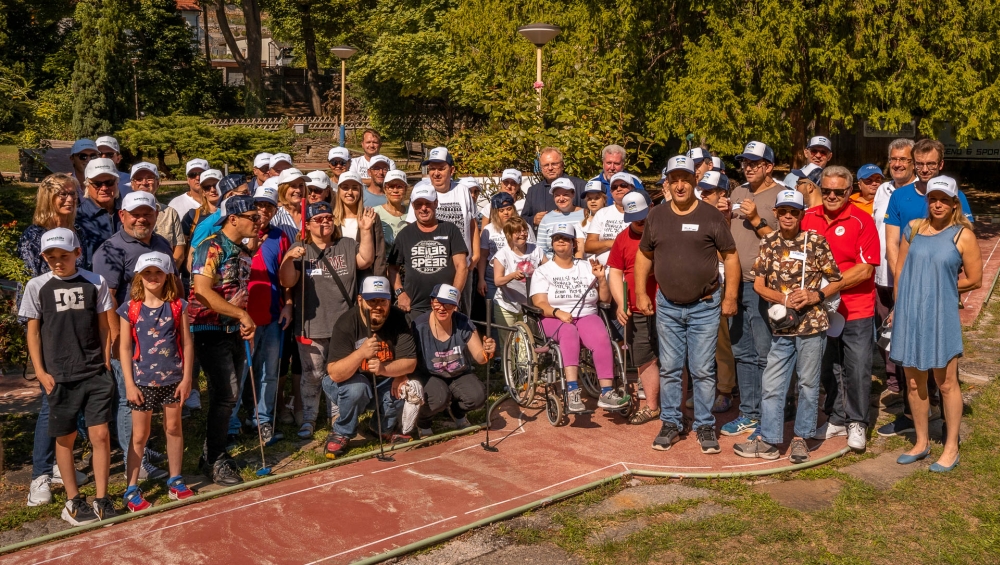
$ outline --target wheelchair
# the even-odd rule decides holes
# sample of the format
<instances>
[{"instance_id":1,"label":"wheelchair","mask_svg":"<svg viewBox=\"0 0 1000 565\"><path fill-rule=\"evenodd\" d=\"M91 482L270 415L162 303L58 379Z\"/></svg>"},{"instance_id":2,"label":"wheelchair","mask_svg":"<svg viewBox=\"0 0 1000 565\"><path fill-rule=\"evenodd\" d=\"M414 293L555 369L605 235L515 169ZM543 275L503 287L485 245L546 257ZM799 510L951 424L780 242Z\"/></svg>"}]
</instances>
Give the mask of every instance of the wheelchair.
<instances>
[{"instance_id":1,"label":"wheelchair","mask_svg":"<svg viewBox=\"0 0 1000 565\"><path fill-rule=\"evenodd\" d=\"M568 393L559 344L544 334L539 323L543 316L541 310L531 305L521 305L525 318L507 329L509 334L503 345L501 357L506 384L511 396L521 407L531 406L539 394L544 398L547 419L552 426L561 426L568 423L566 408ZM630 399L622 408L608 411L620 414L627 421L639 406L635 388L638 378L629 379L623 350L612 329L613 310L610 304L601 303L599 311L612 344L614 367L613 386ZM594 365L591 351L584 347L581 351L578 382L582 392L595 399L600 396L601 388Z\"/></svg>"}]
</instances>

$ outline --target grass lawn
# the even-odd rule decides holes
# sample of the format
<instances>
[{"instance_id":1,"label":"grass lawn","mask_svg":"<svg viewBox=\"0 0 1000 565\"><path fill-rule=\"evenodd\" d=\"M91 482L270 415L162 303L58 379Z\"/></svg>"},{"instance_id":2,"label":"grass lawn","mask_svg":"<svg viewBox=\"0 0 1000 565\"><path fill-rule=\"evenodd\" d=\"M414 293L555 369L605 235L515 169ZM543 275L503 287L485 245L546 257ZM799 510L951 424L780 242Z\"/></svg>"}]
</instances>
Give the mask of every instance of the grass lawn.
<instances>
[{"instance_id":1,"label":"grass lawn","mask_svg":"<svg viewBox=\"0 0 1000 565\"><path fill-rule=\"evenodd\" d=\"M20 170L20 167L18 157L18 148L14 145L0 145L0 171L9 172L16 172Z\"/></svg>"}]
</instances>

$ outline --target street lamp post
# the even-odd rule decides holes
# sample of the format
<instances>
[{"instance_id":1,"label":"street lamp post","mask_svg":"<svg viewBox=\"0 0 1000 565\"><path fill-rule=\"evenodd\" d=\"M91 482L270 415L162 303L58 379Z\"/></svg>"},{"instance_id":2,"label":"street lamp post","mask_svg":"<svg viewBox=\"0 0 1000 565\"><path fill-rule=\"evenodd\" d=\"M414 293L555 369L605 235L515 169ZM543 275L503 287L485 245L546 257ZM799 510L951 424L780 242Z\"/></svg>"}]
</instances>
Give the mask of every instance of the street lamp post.
<instances>
[{"instance_id":1,"label":"street lamp post","mask_svg":"<svg viewBox=\"0 0 1000 565\"><path fill-rule=\"evenodd\" d=\"M339 141L341 147L345 146L346 137L345 118L345 101L346 79L346 60L352 56L357 52L356 48L346 45L340 45L330 49L331 53L338 57L341 61L341 90L340 113L340 130Z\"/></svg>"},{"instance_id":2,"label":"street lamp post","mask_svg":"<svg viewBox=\"0 0 1000 565\"><path fill-rule=\"evenodd\" d=\"M542 100L542 90L543 86L542 77L542 49L545 44L561 33L561 29L557 26L549 24L539 23L533 23L518 28L517 31L526 39L536 46L536 80L534 87L538 95L538 110L541 114Z\"/></svg>"}]
</instances>

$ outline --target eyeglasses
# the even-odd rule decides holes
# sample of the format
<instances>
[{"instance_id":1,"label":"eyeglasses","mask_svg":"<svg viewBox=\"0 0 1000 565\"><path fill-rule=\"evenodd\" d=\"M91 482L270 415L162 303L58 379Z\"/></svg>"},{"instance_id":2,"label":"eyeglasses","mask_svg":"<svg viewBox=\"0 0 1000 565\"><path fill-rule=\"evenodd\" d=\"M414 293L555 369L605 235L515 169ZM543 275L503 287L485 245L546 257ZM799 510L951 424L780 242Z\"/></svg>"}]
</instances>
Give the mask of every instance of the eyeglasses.
<instances>
[{"instance_id":1,"label":"eyeglasses","mask_svg":"<svg viewBox=\"0 0 1000 565\"><path fill-rule=\"evenodd\" d=\"M308 188L308 192L311 193L319 194L323 193L326 189L320 187L310 186Z\"/></svg>"},{"instance_id":2,"label":"eyeglasses","mask_svg":"<svg viewBox=\"0 0 1000 565\"><path fill-rule=\"evenodd\" d=\"M877 185L882 183L883 179L880 175L874 175L864 179L859 179L859 183L869 185Z\"/></svg>"},{"instance_id":3,"label":"eyeglasses","mask_svg":"<svg viewBox=\"0 0 1000 565\"><path fill-rule=\"evenodd\" d=\"M116 152L112 151L113 152L108 152L100 153L99 156L103 158L107 158L111 159L115 157L116 156Z\"/></svg>"},{"instance_id":4,"label":"eyeglasses","mask_svg":"<svg viewBox=\"0 0 1000 565\"><path fill-rule=\"evenodd\" d=\"M937 162L915 162L914 165L916 169L938 170L940 168L940 164Z\"/></svg>"},{"instance_id":5,"label":"eyeglasses","mask_svg":"<svg viewBox=\"0 0 1000 565\"><path fill-rule=\"evenodd\" d=\"M330 161L331 167L337 167L339 168L346 167L350 164L348 163L350 162L339 159L335 159Z\"/></svg>"},{"instance_id":6,"label":"eyeglasses","mask_svg":"<svg viewBox=\"0 0 1000 565\"><path fill-rule=\"evenodd\" d=\"M239 218L250 220L250 221L255 222L259 221L260 217L260 214L256 213L248 215L238 215Z\"/></svg>"},{"instance_id":7,"label":"eyeglasses","mask_svg":"<svg viewBox=\"0 0 1000 565\"><path fill-rule=\"evenodd\" d=\"M893 157L889 159L890 164L891 163L902 164L908 164L914 161L910 158L898 157Z\"/></svg>"},{"instance_id":8,"label":"eyeglasses","mask_svg":"<svg viewBox=\"0 0 1000 565\"><path fill-rule=\"evenodd\" d=\"M117 186L117 179L110 179L112 180L100 181L95 181L91 180L90 182L93 187L97 189L106 188L111 188Z\"/></svg>"},{"instance_id":9,"label":"eyeglasses","mask_svg":"<svg viewBox=\"0 0 1000 565\"><path fill-rule=\"evenodd\" d=\"M320 224L333 223L333 216L323 215L325 216L316 217L308 220L313 223Z\"/></svg>"},{"instance_id":10,"label":"eyeglasses","mask_svg":"<svg viewBox=\"0 0 1000 565\"><path fill-rule=\"evenodd\" d=\"M792 208L779 208L776 212L776 217L781 217L785 215L789 215L794 217L798 217L801 215L802 211L798 209Z\"/></svg>"},{"instance_id":11,"label":"eyeglasses","mask_svg":"<svg viewBox=\"0 0 1000 565\"><path fill-rule=\"evenodd\" d=\"M821 195L826 196L832 194L839 198L843 198L849 190L845 189L835 189L821 188Z\"/></svg>"},{"instance_id":12,"label":"eyeglasses","mask_svg":"<svg viewBox=\"0 0 1000 565\"><path fill-rule=\"evenodd\" d=\"M81 153L74 156L79 160L85 161L98 158L101 155L94 153Z\"/></svg>"},{"instance_id":13,"label":"eyeglasses","mask_svg":"<svg viewBox=\"0 0 1000 565\"><path fill-rule=\"evenodd\" d=\"M811 153L815 154L828 155L832 155L832 152L827 149L823 148L812 148L810 149L806 149Z\"/></svg>"},{"instance_id":14,"label":"eyeglasses","mask_svg":"<svg viewBox=\"0 0 1000 565\"><path fill-rule=\"evenodd\" d=\"M755 161L745 159L741 160L741 165L744 170L758 169L764 167L765 163L763 159Z\"/></svg>"}]
</instances>

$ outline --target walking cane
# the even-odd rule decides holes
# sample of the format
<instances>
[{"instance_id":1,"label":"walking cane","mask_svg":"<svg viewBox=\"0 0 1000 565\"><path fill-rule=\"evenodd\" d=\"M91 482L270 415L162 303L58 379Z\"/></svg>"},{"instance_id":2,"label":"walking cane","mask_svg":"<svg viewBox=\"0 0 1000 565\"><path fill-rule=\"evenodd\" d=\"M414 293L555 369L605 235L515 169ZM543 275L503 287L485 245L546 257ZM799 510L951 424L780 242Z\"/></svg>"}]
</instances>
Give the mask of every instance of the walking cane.
<instances>
[{"instance_id":1,"label":"walking cane","mask_svg":"<svg viewBox=\"0 0 1000 565\"><path fill-rule=\"evenodd\" d=\"M375 401L375 415L377 422L377 429L379 444L379 455L375 457L380 461L389 462L395 461L392 456L385 455L382 433L382 425L380 413L380 407L381 399L377 387L377 377L372 371L373 393ZM373 338L373 332L371 326L371 322L370 311L365 310L364 313L368 339Z\"/></svg>"},{"instance_id":2,"label":"walking cane","mask_svg":"<svg viewBox=\"0 0 1000 565\"><path fill-rule=\"evenodd\" d=\"M489 433L491 425L489 400L491 367L492 355L484 355L486 358L486 400L487 404L486 421L486 441L481 443L482 448L489 452L498 452L498 448L490 445ZM486 337L491 337L492 323L492 299L486 299Z\"/></svg>"},{"instance_id":3,"label":"walking cane","mask_svg":"<svg viewBox=\"0 0 1000 565\"><path fill-rule=\"evenodd\" d=\"M245 352L251 387L253 395L255 417L257 424L260 451L262 462L262 468L254 473L259 477L267 476L271 474L271 468L267 466L264 453L264 443L260 426L258 405L254 375L252 366L253 362L250 345L249 341L244 340Z\"/></svg>"}]
</instances>

